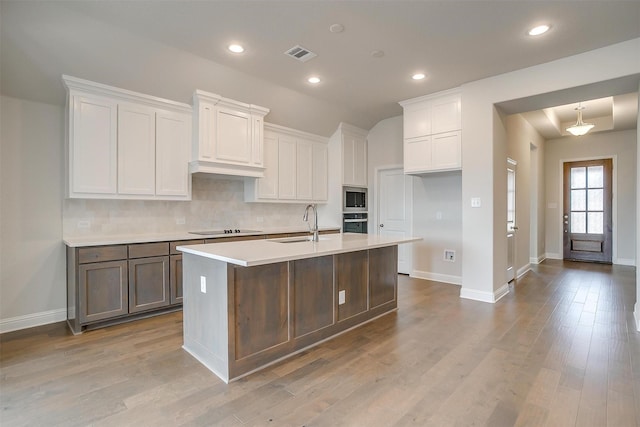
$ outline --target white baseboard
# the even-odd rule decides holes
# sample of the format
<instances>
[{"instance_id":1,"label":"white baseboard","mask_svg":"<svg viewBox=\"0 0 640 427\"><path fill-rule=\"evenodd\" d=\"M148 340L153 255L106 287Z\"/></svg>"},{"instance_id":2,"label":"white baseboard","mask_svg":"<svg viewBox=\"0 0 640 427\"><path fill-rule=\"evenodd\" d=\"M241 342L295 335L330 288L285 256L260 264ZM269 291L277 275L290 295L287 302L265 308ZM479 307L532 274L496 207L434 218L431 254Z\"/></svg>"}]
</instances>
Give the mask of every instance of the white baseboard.
<instances>
[{"instance_id":1,"label":"white baseboard","mask_svg":"<svg viewBox=\"0 0 640 427\"><path fill-rule=\"evenodd\" d=\"M634 317L636 328L636 330L640 332L640 312L638 311L640 307L638 307L638 302L636 302L634 306Z\"/></svg>"},{"instance_id":2,"label":"white baseboard","mask_svg":"<svg viewBox=\"0 0 640 427\"><path fill-rule=\"evenodd\" d=\"M530 264L539 264L543 262L546 258L546 254L543 254L536 258L535 257L531 257L530 260Z\"/></svg>"},{"instance_id":3,"label":"white baseboard","mask_svg":"<svg viewBox=\"0 0 640 427\"><path fill-rule=\"evenodd\" d=\"M457 285L462 285L462 280L461 276L448 275L430 272L421 271L417 270L413 270L410 275L410 277L415 278L423 279L440 282Z\"/></svg>"},{"instance_id":4,"label":"white baseboard","mask_svg":"<svg viewBox=\"0 0 640 427\"><path fill-rule=\"evenodd\" d=\"M489 292L481 291L465 288L461 288L460 297L462 298L474 300L483 302L494 303L506 295L509 291L508 283L506 283L494 292Z\"/></svg>"},{"instance_id":5,"label":"white baseboard","mask_svg":"<svg viewBox=\"0 0 640 427\"><path fill-rule=\"evenodd\" d=\"M636 264L634 259L630 259L618 258L613 261L613 264L618 265L633 266L637 265Z\"/></svg>"},{"instance_id":6,"label":"white baseboard","mask_svg":"<svg viewBox=\"0 0 640 427\"><path fill-rule=\"evenodd\" d=\"M518 269L516 274L516 278L518 279L520 278L529 271L531 270L531 264L526 264L526 265Z\"/></svg>"},{"instance_id":7,"label":"white baseboard","mask_svg":"<svg viewBox=\"0 0 640 427\"><path fill-rule=\"evenodd\" d=\"M563 255L558 253L545 253L544 258L549 259L563 260Z\"/></svg>"},{"instance_id":8,"label":"white baseboard","mask_svg":"<svg viewBox=\"0 0 640 427\"><path fill-rule=\"evenodd\" d=\"M60 309L20 316L0 320L0 333L2 333L14 331L52 323L64 321L67 319L67 310L65 307L64 309Z\"/></svg>"}]
</instances>

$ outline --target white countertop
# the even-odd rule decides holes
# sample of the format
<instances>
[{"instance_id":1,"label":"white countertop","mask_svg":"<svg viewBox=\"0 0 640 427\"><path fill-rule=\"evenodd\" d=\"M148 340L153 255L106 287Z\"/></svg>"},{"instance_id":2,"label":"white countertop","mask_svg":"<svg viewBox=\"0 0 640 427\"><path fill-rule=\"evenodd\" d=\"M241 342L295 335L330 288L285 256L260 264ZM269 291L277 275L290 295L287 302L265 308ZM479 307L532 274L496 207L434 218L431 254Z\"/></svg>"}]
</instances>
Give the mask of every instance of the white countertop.
<instances>
[{"instance_id":1,"label":"white countertop","mask_svg":"<svg viewBox=\"0 0 640 427\"><path fill-rule=\"evenodd\" d=\"M146 243L168 241L193 240L204 239L226 238L252 235L261 236L268 234L293 233L309 231L307 227L294 226L290 227L277 227L263 228L258 232L208 235L193 234L186 231L179 231L167 233L158 233L115 235L95 236L69 237L63 238L63 243L70 247L80 247L110 245L119 244ZM340 230L340 226L319 226L320 231L336 230Z\"/></svg>"},{"instance_id":2,"label":"white countertop","mask_svg":"<svg viewBox=\"0 0 640 427\"><path fill-rule=\"evenodd\" d=\"M229 263L241 266L251 266L330 255L389 246L423 240L417 237L408 237L404 238L366 234L350 233L337 234L321 235L318 242L307 241L284 243L277 241L286 239L271 239L251 241L246 241L180 246L177 249L183 252Z\"/></svg>"}]
</instances>

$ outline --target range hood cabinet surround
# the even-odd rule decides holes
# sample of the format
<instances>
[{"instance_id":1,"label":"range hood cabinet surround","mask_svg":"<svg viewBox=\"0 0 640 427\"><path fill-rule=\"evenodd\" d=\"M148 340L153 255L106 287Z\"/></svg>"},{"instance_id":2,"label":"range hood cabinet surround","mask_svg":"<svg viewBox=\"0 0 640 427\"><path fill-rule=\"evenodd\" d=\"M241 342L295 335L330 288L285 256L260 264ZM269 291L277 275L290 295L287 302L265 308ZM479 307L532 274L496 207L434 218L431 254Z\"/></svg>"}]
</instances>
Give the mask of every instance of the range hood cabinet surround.
<instances>
[{"instance_id":1,"label":"range hood cabinet surround","mask_svg":"<svg viewBox=\"0 0 640 427\"><path fill-rule=\"evenodd\" d=\"M192 157L189 167L190 173L205 173L249 177L255 178L264 176L263 148L264 117L270 110L256 105L243 103L201 90L196 90L193 97L194 111Z\"/></svg>"}]
</instances>

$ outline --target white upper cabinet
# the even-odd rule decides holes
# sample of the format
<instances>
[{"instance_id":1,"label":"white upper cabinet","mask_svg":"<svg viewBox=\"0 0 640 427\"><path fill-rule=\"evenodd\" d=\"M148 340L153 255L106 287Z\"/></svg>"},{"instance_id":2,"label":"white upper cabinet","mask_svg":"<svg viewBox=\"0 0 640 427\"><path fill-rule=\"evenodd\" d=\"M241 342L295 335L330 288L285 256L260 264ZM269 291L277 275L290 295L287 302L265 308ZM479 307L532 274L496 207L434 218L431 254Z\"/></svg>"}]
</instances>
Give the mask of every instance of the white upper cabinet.
<instances>
[{"instance_id":1,"label":"white upper cabinet","mask_svg":"<svg viewBox=\"0 0 640 427\"><path fill-rule=\"evenodd\" d=\"M313 158L313 143L310 141L302 140L298 140L296 146L296 198L303 200L313 200L313 167L314 163Z\"/></svg>"},{"instance_id":2,"label":"white upper cabinet","mask_svg":"<svg viewBox=\"0 0 640 427\"><path fill-rule=\"evenodd\" d=\"M155 150L156 146L155 123L155 112L153 108L134 104L123 103L118 105L118 193L125 195L155 195Z\"/></svg>"},{"instance_id":3,"label":"white upper cabinet","mask_svg":"<svg viewBox=\"0 0 640 427\"><path fill-rule=\"evenodd\" d=\"M245 179L245 201L302 203L327 202L328 174L328 156L327 139L301 131L271 124L264 124L264 177L256 179L249 178Z\"/></svg>"},{"instance_id":4,"label":"white upper cabinet","mask_svg":"<svg viewBox=\"0 0 640 427\"><path fill-rule=\"evenodd\" d=\"M68 193L77 197L85 195L117 195L117 102L111 99L84 93L70 96L68 100L69 106L69 119L67 133L68 155L67 159Z\"/></svg>"},{"instance_id":5,"label":"white upper cabinet","mask_svg":"<svg viewBox=\"0 0 640 427\"><path fill-rule=\"evenodd\" d=\"M410 174L417 174L450 170L458 170L462 167L461 160L461 99L459 89L454 89L436 94L412 99L400 102L404 110L403 120L404 142L404 172Z\"/></svg>"},{"instance_id":6,"label":"white upper cabinet","mask_svg":"<svg viewBox=\"0 0 640 427\"><path fill-rule=\"evenodd\" d=\"M190 193L190 175L188 171L189 151L191 143L191 114L165 111L158 111L156 115L156 182L155 194L161 196L174 196L179 197Z\"/></svg>"},{"instance_id":7,"label":"white upper cabinet","mask_svg":"<svg viewBox=\"0 0 640 427\"><path fill-rule=\"evenodd\" d=\"M312 200L323 202L328 200L328 147L326 143L313 143L312 150L313 151L312 158Z\"/></svg>"},{"instance_id":8,"label":"white upper cabinet","mask_svg":"<svg viewBox=\"0 0 640 427\"><path fill-rule=\"evenodd\" d=\"M296 199L296 172L297 168L296 161L297 142L296 139L287 135L279 135L278 156L278 162L279 166L278 173L278 197L282 200L292 200Z\"/></svg>"},{"instance_id":9,"label":"white upper cabinet","mask_svg":"<svg viewBox=\"0 0 640 427\"><path fill-rule=\"evenodd\" d=\"M266 132L264 134L264 165L265 169L263 178L257 179L250 179L250 182L256 184L256 199L273 200L278 200L278 177L279 173L278 142L278 138L277 134Z\"/></svg>"},{"instance_id":10,"label":"white upper cabinet","mask_svg":"<svg viewBox=\"0 0 640 427\"><path fill-rule=\"evenodd\" d=\"M341 122L340 128L342 140L343 179L342 181L343 185L362 187L367 187L368 176L367 175L367 132Z\"/></svg>"},{"instance_id":11,"label":"white upper cabinet","mask_svg":"<svg viewBox=\"0 0 640 427\"><path fill-rule=\"evenodd\" d=\"M191 137L191 106L67 76L62 76L68 92L68 123L67 132L68 162L67 173L68 179L67 196L73 198L160 199L167 200L190 200L191 190L188 160Z\"/></svg>"},{"instance_id":12,"label":"white upper cabinet","mask_svg":"<svg viewBox=\"0 0 640 427\"><path fill-rule=\"evenodd\" d=\"M199 172L252 177L264 177L263 152L263 118L270 110L251 104L247 104L222 97L205 91L197 90L193 96L196 115L194 122L194 133L192 155L190 166L190 172Z\"/></svg>"}]
</instances>

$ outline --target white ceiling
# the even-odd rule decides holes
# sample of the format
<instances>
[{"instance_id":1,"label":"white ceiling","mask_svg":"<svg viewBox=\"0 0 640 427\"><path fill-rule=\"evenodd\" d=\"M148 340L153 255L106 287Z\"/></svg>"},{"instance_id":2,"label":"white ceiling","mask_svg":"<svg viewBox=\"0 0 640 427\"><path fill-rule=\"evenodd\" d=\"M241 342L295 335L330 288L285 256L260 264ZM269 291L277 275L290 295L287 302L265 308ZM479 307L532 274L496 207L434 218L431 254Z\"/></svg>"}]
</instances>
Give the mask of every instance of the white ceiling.
<instances>
[{"instance_id":1,"label":"white ceiling","mask_svg":"<svg viewBox=\"0 0 640 427\"><path fill-rule=\"evenodd\" d=\"M62 73L185 102L196 88L272 108L266 120L326 135L339 119L367 129L382 119L402 114L398 101L447 89L469 82L640 37L640 1L325 1L4 1L0 1L1 64L0 89L4 95L57 104L65 102L60 77ZM304 64L282 54L297 43L319 55ZM526 29L543 21L552 25L550 33L534 39L526 35ZM246 48L244 55L232 55L225 48L231 42L241 42ZM310 86L305 79L313 73L323 78L318 86ZM418 70L428 74L424 81L414 81L409 77ZM331 33L328 27L336 22L345 26L343 33ZM385 51L382 59L370 56L373 50Z\"/></svg>"}]
</instances>

